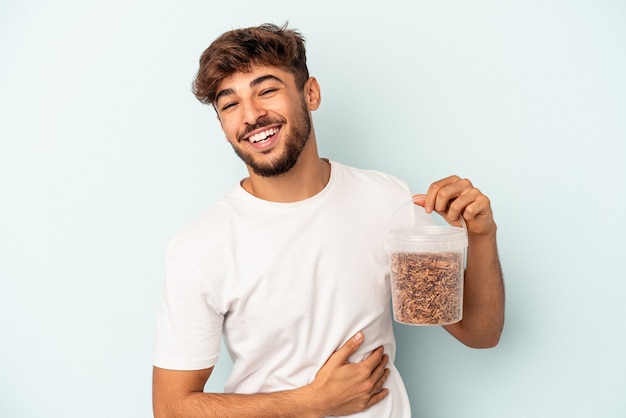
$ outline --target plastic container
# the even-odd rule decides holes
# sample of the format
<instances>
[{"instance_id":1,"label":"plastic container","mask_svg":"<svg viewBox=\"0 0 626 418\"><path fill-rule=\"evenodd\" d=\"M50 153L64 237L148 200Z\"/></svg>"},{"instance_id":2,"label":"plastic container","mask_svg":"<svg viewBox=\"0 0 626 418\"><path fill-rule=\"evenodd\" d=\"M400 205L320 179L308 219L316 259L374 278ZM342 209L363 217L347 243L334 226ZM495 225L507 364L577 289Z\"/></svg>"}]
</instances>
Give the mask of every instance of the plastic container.
<instances>
[{"instance_id":1,"label":"plastic container","mask_svg":"<svg viewBox=\"0 0 626 418\"><path fill-rule=\"evenodd\" d=\"M463 280L468 241L466 228L462 218L459 226L450 225L444 218L435 212L427 214L424 208L414 203L423 200L423 195L417 195L398 209L392 220L387 234L386 247L390 262L390 277L394 320L400 323L410 325L448 325L462 320Z\"/></svg>"}]
</instances>

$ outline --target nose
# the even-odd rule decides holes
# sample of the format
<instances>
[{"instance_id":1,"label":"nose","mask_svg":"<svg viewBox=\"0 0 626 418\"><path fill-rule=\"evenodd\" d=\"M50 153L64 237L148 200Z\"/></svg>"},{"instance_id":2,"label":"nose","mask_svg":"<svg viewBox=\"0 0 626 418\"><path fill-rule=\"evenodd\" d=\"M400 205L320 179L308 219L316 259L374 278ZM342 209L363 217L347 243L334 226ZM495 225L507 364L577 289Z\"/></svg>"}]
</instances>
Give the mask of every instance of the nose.
<instances>
[{"instance_id":1,"label":"nose","mask_svg":"<svg viewBox=\"0 0 626 418\"><path fill-rule=\"evenodd\" d=\"M258 101L252 99L246 101L242 103L242 117L245 124L251 125L256 124L259 118L266 115L266 111L265 110Z\"/></svg>"}]
</instances>

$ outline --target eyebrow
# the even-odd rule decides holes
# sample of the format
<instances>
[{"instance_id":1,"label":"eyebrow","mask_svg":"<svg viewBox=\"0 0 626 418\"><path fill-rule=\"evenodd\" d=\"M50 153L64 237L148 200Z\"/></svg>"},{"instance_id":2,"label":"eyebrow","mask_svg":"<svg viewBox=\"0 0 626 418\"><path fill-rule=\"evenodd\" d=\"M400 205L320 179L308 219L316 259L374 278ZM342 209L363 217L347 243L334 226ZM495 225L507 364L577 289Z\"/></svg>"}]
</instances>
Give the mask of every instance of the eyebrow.
<instances>
[{"instance_id":1,"label":"eyebrow","mask_svg":"<svg viewBox=\"0 0 626 418\"><path fill-rule=\"evenodd\" d=\"M284 81L278 77L270 74L261 76L251 81L249 85L250 87L254 87L268 80L276 81L284 85ZM230 95L235 93L235 90L231 88L227 88L222 90L218 92L213 103L217 104L220 99L225 96Z\"/></svg>"}]
</instances>

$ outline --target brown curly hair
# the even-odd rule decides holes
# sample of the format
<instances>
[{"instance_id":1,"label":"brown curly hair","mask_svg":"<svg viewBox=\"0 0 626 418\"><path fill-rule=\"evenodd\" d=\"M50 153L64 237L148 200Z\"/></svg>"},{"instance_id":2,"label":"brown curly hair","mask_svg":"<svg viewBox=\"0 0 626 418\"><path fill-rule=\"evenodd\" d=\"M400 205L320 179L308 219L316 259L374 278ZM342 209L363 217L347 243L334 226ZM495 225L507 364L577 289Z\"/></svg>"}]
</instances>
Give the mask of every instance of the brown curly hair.
<instances>
[{"instance_id":1,"label":"brown curly hair","mask_svg":"<svg viewBox=\"0 0 626 418\"><path fill-rule=\"evenodd\" d=\"M226 32L219 37L204 51L199 60L200 66L192 86L192 90L197 99L203 103L214 105L219 83L225 78L239 71L245 72L251 71L253 67L261 65L276 66L294 75L297 86L302 89L309 77L303 36L295 30L287 29L287 23L280 27L273 24L264 24L257 27L238 29Z\"/></svg>"}]
</instances>

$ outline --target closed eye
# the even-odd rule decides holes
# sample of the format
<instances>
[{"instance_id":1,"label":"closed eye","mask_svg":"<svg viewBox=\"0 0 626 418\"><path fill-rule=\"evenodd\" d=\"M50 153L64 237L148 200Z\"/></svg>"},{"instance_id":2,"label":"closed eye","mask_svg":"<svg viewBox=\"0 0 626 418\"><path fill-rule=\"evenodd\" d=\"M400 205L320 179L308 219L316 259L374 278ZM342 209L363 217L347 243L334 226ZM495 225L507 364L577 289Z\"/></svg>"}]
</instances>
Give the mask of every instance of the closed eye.
<instances>
[{"instance_id":1,"label":"closed eye","mask_svg":"<svg viewBox=\"0 0 626 418\"><path fill-rule=\"evenodd\" d=\"M237 104L236 102L229 102L227 103L221 107L221 111L224 111L230 108L231 108Z\"/></svg>"}]
</instances>

